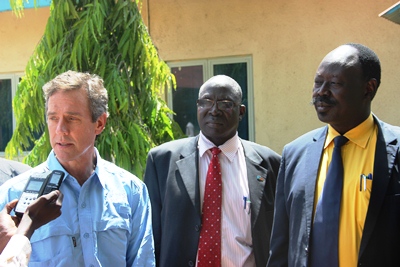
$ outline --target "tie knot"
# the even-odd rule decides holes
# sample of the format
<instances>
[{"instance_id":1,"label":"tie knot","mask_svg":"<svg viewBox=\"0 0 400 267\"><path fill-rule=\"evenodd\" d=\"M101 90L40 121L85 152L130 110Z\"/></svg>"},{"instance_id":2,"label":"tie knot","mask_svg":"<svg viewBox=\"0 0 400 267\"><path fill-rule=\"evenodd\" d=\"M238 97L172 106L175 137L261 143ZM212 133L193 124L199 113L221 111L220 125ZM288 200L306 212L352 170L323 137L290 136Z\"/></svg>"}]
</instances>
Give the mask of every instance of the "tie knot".
<instances>
[{"instance_id":1,"label":"tie knot","mask_svg":"<svg viewBox=\"0 0 400 267\"><path fill-rule=\"evenodd\" d=\"M218 147L214 147L210 149L213 155L218 155L221 151Z\"/></svg>"},{"instance_id":2,"label":"tie knot","mask_svg":"<svg viewBox=\"0 0 400 267\"><path fill-rule=\"evenodd\" d=\"M346 144L348 140L349 139L342 135L338 135L340 136L336 136L334 139L334 141L335 147L339 147L339 148L345 144Z\"/></svg>"}]
</instances>

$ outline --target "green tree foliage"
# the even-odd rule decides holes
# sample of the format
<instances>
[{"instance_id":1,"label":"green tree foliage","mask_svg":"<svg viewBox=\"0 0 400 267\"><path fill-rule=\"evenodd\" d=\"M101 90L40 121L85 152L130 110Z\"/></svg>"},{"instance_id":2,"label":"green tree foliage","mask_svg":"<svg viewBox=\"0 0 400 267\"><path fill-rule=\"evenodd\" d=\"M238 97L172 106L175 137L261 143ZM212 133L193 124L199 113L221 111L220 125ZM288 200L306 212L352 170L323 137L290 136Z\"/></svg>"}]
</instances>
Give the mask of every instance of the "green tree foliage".
<instances>
[{"instance_id":1,"label":"green tree foliage","mask_svg":"<svg viewBox=\"0 0 400 267\"><path fill-rule=\"evenodd\" d=\"M171 111L159 96L165 89L175 87L175 80L168 66L160 59L142 19L138 6L141 2L105 0L53 0L50 9L50 15L43 38L37 46L26 67L25 74L20 83L13 103L17 124L11 140L6 147L6 157L12 157L25 150L34 142L34 146L30 153L25 157L24 162L34 166L44 161L51 149L46 124L42 86L59 74L68 70L95 73L103 78L109 95L109 116L105 130L97 139L96 146L103 157L142 177L148 150L153 146L182 136L180 129L171 119ZM18 2L23 0L14 0L14 11L18 12Z\"/></svg>"}]
</instances>

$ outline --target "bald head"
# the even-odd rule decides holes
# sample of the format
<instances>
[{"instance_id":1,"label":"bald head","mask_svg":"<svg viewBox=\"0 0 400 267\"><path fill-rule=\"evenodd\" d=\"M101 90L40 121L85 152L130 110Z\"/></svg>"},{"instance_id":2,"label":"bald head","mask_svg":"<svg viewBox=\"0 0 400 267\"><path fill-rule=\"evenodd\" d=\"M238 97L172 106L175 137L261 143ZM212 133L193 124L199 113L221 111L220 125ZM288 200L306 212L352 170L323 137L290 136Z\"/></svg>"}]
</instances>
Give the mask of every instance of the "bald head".
<instances>
[{"instance_id":1,"label":"bald head","mask_svg":"<svg viewBox=\"0 0 400 267\"><path fill-rule=\"evenodd\" d=\"M217 75L206 81L201 87L199 91L199 98L197 104L197 115L198 121L201 131L214 145L219 146L223 144L235 135L240 121L245 113L246 107L241 103L242 99L242 91L238 83L233 79L224 75Z\"/></svg>"},{"instance_id":2,"label":"bald head","mask_svg":"<svg viewBox=\"0 0 400 267\"><path fill-rule=\"evenodd\" d=\"M381 70L380 61L376 53L369 48L361 44L353 43L348 43L338 47L326 55L323 61L325 60L335 61L339 63L339 59L342 60L340 63L347 63L342 66L347 66L359 64L362 71L363 76L367 81L373 79L377 81L377 87L379 87L381 80Z\"/></svg>"},{"instance_id":3,"label":"bald head","mask_svg":"<svg viewBox=\"0 0 400 267\"><path fill-rule=\"evenodd\" d=\"M228 76L224 75L217 75L212 77L208 80L200 87L199 94L199 99L204 90L209 87L218 88L230 88L235 97L235 102L241 103L242 99L242 90L240 86L235 80Z\"/></svg>"},{"instance_id":4,"label":"bald head","mask_svg":"<svg viewBox=\"0 0 400 267\"><path fill-rule=\"evenodd\" d=\"M329 63L331 63L345 67L353 66L358 64L358 53L357 49L347 45L343 45L338 47L330 52L323 58L322 62Z\"/></svg>"}]
</instances>

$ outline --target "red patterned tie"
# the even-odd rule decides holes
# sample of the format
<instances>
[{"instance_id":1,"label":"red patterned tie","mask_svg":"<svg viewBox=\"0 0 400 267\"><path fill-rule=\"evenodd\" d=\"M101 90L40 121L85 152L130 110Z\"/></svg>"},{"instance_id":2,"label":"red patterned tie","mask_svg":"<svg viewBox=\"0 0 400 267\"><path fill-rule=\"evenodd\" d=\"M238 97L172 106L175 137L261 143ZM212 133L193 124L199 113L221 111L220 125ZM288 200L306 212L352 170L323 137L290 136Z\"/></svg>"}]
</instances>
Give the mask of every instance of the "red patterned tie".
<instances>
[{"instance_id":1,"label":"red patterned tie","mask_svg":"<svg viewBox=\"0 0 400 267\"><path fill-rule=\"evenodd\" d=\"M211 149L213 155L209 165L206 180L202 212L202 226L200 236L198 254L198 261L197 266L202 267L221 266L221 214L222 192L221 170L218 155L221 151L219 148L215 147Z\"/></svg>"}]
</instances>

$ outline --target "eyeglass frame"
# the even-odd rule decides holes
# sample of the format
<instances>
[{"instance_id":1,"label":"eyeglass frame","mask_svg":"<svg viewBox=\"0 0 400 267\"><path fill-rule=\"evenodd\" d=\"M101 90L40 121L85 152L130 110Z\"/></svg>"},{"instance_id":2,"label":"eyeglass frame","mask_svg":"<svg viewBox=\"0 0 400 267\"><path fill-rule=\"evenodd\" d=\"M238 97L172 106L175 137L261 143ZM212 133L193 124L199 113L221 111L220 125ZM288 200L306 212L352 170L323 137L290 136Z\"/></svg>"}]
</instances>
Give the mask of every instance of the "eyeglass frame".
<instances>
[{"instance_id":1,"label":"eyeglass frame","mask_svg":"<svg viewBox=\"0 0 400 267\"><path fill-rule=\"evenodd\" d=\"M203 99L197 99L196 103L198 108L206 109L210 109L217 103L216 105L218 110L223 111L227 111L232 109L237 106L240 106L241 104L242 103L237 103L233 101L229 100L214 100L205 98ZM222 108L221 109L220 104L224 104L222 103L232 103L232 106L227 108ZM207 107L200 105L199 104L200 101L205 101L205 103L212 103L211 106Z\"/></svg>"}]
</instances>

